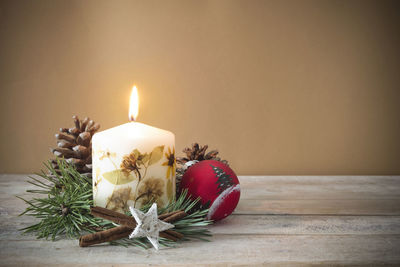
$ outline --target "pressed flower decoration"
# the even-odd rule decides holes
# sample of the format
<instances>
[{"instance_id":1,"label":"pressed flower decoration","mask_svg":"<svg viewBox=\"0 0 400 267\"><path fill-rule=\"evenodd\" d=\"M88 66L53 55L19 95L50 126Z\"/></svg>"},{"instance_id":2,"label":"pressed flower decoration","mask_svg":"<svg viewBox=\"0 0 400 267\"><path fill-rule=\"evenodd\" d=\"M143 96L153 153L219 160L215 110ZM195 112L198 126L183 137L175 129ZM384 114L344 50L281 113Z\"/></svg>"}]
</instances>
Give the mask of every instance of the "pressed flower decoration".
<instances>
[{"instance_id":1,"label":"pressed flower decoration","mask_svg":"<svg viewBox=\"0 0 400 267\"><path fill-rule=\"evenodd\" d=\"M120 210L124 210L129 206L129 202L127 201L134 201L134 197L133 195L132 188L130 187L124 187L117 190L115 190L108 200L106 207L107 208L116 211Z\"/></svg>"},{"instance_id":2,"label":"pressed flower decoration","mask_svg":"<svg viewBox=\"0 0 400 267\"><path fill-rule=\"evenodd\" d=\"M163 179L150 177L143 182L138 190L137 196L135 200L135 205L139 200L144 205L148 204L154 201L160 206L163 206L163 202L162 202L161 198L164 193L164 188L165 184Z\"/></svg>"},{"instance_id":3,"label":"pressed flower decoration","mask_svg":"<svg viewBox=\"0 0 400 267\"><path fill-rule=\"evenodd\" d=\"M107 199L106 207L116 211L126 212L129 206L140 206L152 202L156 202L161 207L168 202L172 201L175 197L175 182L173 178L176 172L176 160L174 147L168 147L168 150L164 150L165 146L157 146L149 153L141 153L138 149L134 149L130 154L124 155L119 164L114 152L107 151L99 151L98 160L109 160L112 165L116 169L100 174L100 170L97 171L95 176L94 193L96 196L98 183L103 179L107 181L115 186L112 192ZM147 177L148 168L160 161L163 163L160 165L166 168L164 179L153 174ZM136 186L128 185L136 180Z\"/></svg>"},{"instance_id":4,"label":"pressed flower decoration","mask_svg":"<svg viewBox=\"0 0 400 267\"><path fill-rule=\"evenodd\" d=\"M175 176L176 165L175 148L172 149L172 152L170 147L168 147L168 152L165 153L165 155L167 159L168 160L161 165L163 166L167 166L166 176L169 180L169 178Z\"/></svg>"},{"instance_id":5,"label":"pressed flower decoration","mask_svg":"<svg viewBox=\"0 0 400 267\"><path fill-rule=\"evenodd\" d=\"M131 153L123 157L123 160L120 167L123 173L124 171L125 175L129 175L130 172L134 172L139 179L140 180L141 178L140 167L138 166L143 165L143 158L148 157L147 153L144 155L140 154L140 152L136 149Z\"/></svg>"}]
</instances>

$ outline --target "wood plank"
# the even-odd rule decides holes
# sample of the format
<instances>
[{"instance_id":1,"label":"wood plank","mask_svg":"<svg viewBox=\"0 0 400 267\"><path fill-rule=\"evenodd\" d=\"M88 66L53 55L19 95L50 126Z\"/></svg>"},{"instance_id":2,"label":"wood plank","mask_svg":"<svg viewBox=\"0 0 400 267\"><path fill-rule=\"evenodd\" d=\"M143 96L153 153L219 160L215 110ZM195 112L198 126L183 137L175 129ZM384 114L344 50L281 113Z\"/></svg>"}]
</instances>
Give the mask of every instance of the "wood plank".
<instances>
[{"instance_id":1,"label":"wood plank","mask_svg":"<svg viewBox=\"0 0 400 267\"><path fill-rule=\"evenodd\" d=\"M400 216L308 216L256 215L231 215L231 216L209 227L212 234L216 235L220 234L243 235L320 235L400 235ZM34 239L34 235L23 235L17 230L28 226L32 224L33 218L26 216L15 218L15 216L6 215L1 217L0 226L0 238L3 240L30 240Z\"/></svg>"},{"instance_id":2,"label":"wood plank","mask_svg":"<svg viewBox=\"0 0 400 267\"><path fill-rule=\"evenodd\" d=\"M211 243L193 242L179 244L176 249L164 249L160 251L104 246L85 248L79 248L76 240L63 240L55 242L36 240L32 235L20 235L17 229L31 224L34 220L28 216L15 217L24 210L24 203L13 196L17 195L31 198L32 194L26 194L25 190L33 187L25 182L27 175L0 175L0 265L6 266L15 265L56 265L66 266L78 264L82 266L107 265L123 266L133 264L147 264L176 266L183 265L213 266L218 265L262 265L271 263L275 265L342 264L372 265L383 264L400 264L400 216L390 216L399 214L399 176L383 176L367 177L351 176L345 177L337 176L333 177L293 176L240 177L242 188L242 198L234 215L209 228L214 235ZM376 214L386 216L370 216ZM354 216L358 214L366 216Z\"/></svg>"},{"instance_id":3,"label":"wood plank","mask_svg":"<svg viewBox=\"0 0 400 267\"><path fill-rule=\"evenodd\" d=\"M390 199L395 199L400 198L400 176L239 176L242 189L242 199L272 199L276 200L293 199ZM27 185L24 181L28 180L28 175L22 174L0 174L1 191L10 194L23 194Z\"/></svg>"},{"instance_id":4,"label":"wood plank","mask_svg":"<svg viewBox=\"0 0 400 267\"><path fill-rule=\"evenodd\" d=\"M288 214L299 215L303 214L328 215L400 215L400 176L373 176L369 177L359 176L328 176L324 177L316 176L267 176L263 177L255 176L241 176L242 193L240 202L235 212L237 214ZM17 195L29 198L33 195L25 193L26 189L33 188L30 184L26 183L27 175L0 175L0 212L5 212L11 214L19 214L23 209L22 202L12 196Z\"/></svg>"},{"instance_id":5,"label":"wood plank","mask_svg":"<svg viewBox=\"0 0 400 267\"><path fill-rule=\"evenodd\" d=\"M64 264L87 266L91 266L99 264L111 264L115 265L128 264L174 265L178 263L184 265L222 265L236 264L249 265L273 263L278 264L315 264L319 263L332 264L367 264L371 265L381 263L400 264L400 236L396 235L384 236L367 236L339 235L331 236L317 235L313 236L305 235L301 236L273 235L243 235L239 236L225 235L215 235L211 242L195 242L179 244L178 248L163 249L157 252L153 249L145 250L134 248L126 248L110 246L103 246L84 248L78 247L77 241L66 241L50 242L26 240L22 242L10 240L6 242L0 240L1 252L0 250L1 264L5 266L16 265L23 266L27 265Z\"/></svg>"},{"instance_id":6,"label":"wood plank","mask_svg":"<svg viewBox=\"0 0 400 267\"><path fill-rule=\"evenodd\" d=\"M288 214L295 215L400 215L400 199L335 199L310 199L288 200L263 200L241 199L234 213L237 214L252 214L263 215L279 214L284 215Z\"/></svg>"},{"instance_id":7,"label":"wood plank","mask_svg":"<svg viewBox=\"0 0 400 267\"><path fill-rule=\"evenodd\" d=\"M267 235L391 235L400 235L400 216L296 216L290 215L286 216L278 215L268 215L264 216L256 215L231 215L231 216L215 224L208 229L214 234L241 234L254 235L258 234Z\"/></svg>"},{"instance_id":8,"label":"wood plank","mask_svg":"<svg viewBox=\"0 0 400 267\"><path fill-rule=\"evenodd\" d=\"M241 199L260 199L264 200L269 199L279 200L292 199L389 199L395 199L400 198L400 176L239 176L242 189ZM10 194L20 194L24 192L24 188L31 186L25 182L28 180L28 175L4 174L0 174L1 191Z\"/></svg>"},{"instance_id":9,"label":"wood plank","mask_svg":"<svg viewBox=\"0 0 400 267\"><path fill-rule=\"evenodd\" d=\"M242 189L241 199L279 200L321 199L327 200L330 199L400 199L400 176L239 176Z\"/></svg>"},{"instance_id":10,"label":"wood plank","mask_svg":"<svg viewBox=\"0 0 400 267\"><path fill-rule=\"evenodd\" d=\"M294 199L393 199L400 198L400 176L239 176L242 192L241 199L260 199L264 200L271 199L277 200ZM22 194L29 185L26 182L28 175L22 174L0 174L0 191L9 194Z\"/></svg>"},{"instance_id":11,"label":"wood plank","mask_svg":"<svg viewBox=\"0 0 400 267\"><path fill-rule=\"evenodd\" d=\"M299 214L332 215L400 215L400 176L245 176L240 178L242 190L241 200L235 212L237 214Z\"/></svg>"}]
</instances>

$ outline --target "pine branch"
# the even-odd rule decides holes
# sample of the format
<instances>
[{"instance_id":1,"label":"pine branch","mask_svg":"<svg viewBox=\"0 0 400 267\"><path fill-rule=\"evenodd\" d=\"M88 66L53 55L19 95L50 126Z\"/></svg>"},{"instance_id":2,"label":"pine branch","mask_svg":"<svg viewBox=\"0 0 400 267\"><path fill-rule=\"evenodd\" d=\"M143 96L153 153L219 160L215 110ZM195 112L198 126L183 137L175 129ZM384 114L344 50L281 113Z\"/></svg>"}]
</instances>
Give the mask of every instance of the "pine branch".
<instances>
[{"instance_id":1,"label":"pine branch","mask_svg":"<svg viewBox=\"0 0 400 267\"><path fill-rule=\"evenodd\" d=\"M41 189L38 190L27 190L27 192L42 195L41 197L35 198L29 201L21 198L28 206L21 215L28 215L40 219L40 222L27 227L21 230L27 233L35 233L38 238L42 238L55 240L58 237L64 235L70 238L75 238L79 236L81 231L93 231L94 228L101 226L102 220L95 218L90 215L90 206L93 205L91 189L92 191L92 187L90 179L82 175L72 166L66 163L65 160L58 159L59 173L54 169L50 163L44 165L50 171L50 175L43 171L38 176L42 177L42 181L33 176L28 182Z\"/></svg>"},{"instance_id":2,"label":"pine branch","mask_svg":"<svg viewBox=\"0 0 400 267\"><path fill-rule=\"evenodd\" d=\"M69 164L63 159L58 158L57 163L58 167L57 171L53 168L51 163L45 164L47 171L43 171L37 175L42 178L31 177L29 183L39 188L26 191L41 196L30 200L26 200L20 197L28 206L24 212L19 216L26 215L31 216L40 220L39 222L20 230L26 233L33 233L39 238L57 240L63 237L72 238L76 238L85 233L90 233L115 227L114 223L98 218L93 217L90 213L90 208L93 204L92 185L91 179L86 176L79 173L73 165ZM189 214L188 216L175 222L175 226L174 230L185 235L184 240L194 239L205 240L206 237L211 235L205 227L213 222L204 219L209 210L197 210L199 199L192 201L187 195L187 191L183 191L177 200L171 203L166 207L159 210L159 214L179 210L183 210ZM109 242L113 245L132 246L146 248L151 247L146 239L130 239L126 238L117 241ZM170 247L177 243L164 238L160 238L160 245ZM150 207L151 203L141 209L145 213Z\"/></svg>"},{"instance_id":3,"label":"pine branch","mask_svg":"<svg viewBox=\"0 0 400 267\"><path fill-rule=\"evenodd\" d=\"M179 210L183 210L189 214L187 216L174 222L175 227L172 229L175 231L186 235L182 241L186 241L194 239L205 241L209 241L206 237L211 237L211 234L205 226L212 224L212 221L206 220L204 219L208 212L208 209L204 210L197 210L191 213L190 211L195 208L198 203L201 199L191 200L187 195L187 190L184 190L175 202L170 203L167 207L158 210L158 215L165 213ZM151 247L147 239L143 238L137 239L131 239L125 238L117 241L109 242L113 245L131 246L130 245L146 248ZM164 238L160 238L159 242L161 246L170 247L176 245L177 242L174 242ZM152 203L148 204L140 209L144 212L147 212L150 207Z\"/></svg>"}]
</instances>

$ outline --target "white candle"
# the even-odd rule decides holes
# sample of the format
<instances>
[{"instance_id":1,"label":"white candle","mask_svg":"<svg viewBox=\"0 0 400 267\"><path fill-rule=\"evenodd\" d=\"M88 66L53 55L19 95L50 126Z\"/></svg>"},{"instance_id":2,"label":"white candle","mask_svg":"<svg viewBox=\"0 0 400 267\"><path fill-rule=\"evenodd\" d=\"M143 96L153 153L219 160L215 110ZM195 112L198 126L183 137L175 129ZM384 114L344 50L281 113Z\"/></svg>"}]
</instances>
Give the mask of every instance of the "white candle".
<instances>
[{"instance_id":1,"label":"white candle","mask_svg":"<svg viewBox=\"0 0 400 267\"><path fill-rule=\"evenodd\" d=\"M175 138L173 133L133 121L95 134L92 139L93 191L94 205L104 207L121 212L126 211L129 206L139 207L152 202L157 202L159 207L163 207L175 198ZM138 113L138 98L135 86L131 95L130 114L130 119L135 120Z\"/></svg>"}]
</instances>

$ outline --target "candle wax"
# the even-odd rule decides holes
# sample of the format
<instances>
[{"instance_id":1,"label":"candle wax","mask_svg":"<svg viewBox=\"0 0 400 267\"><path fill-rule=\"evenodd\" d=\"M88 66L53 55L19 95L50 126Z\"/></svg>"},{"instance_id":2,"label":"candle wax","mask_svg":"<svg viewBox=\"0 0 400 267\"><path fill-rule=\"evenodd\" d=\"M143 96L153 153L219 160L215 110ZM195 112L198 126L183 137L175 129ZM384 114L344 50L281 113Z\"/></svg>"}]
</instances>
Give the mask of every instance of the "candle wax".
<instances>
[{"instance_id":1,"label":"candle wax","mask_svg":"<svg viewBox=\"0 0 400 267\"><path fill-rule=\"evenodd\" d=\"M130 206L138 208L155 201L159 207L164 207L175 198L175 138L173 133L137 122L130 122L95 134L92 139L93 191L94 205L103 207L122 212L127 211Z\"/></svg>"}]
</instances>

